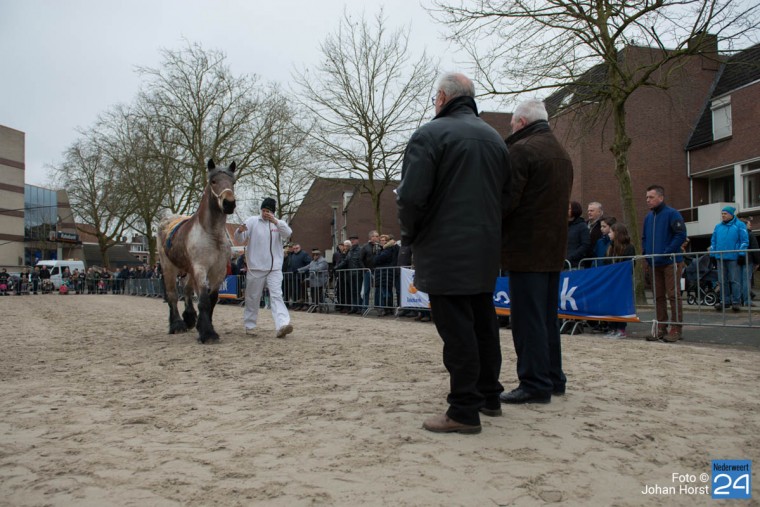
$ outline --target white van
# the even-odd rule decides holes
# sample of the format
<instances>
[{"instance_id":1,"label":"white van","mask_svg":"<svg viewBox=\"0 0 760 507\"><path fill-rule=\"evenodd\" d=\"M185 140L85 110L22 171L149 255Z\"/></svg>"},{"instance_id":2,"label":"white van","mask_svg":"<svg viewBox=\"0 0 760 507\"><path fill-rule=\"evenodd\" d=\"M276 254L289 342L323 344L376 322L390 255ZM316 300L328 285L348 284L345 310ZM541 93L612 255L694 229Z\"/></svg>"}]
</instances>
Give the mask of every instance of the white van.
<instances>
[{"instance_id":1,"label":"white van","mask_svg":"<svg viewBox=\"0 0 760 507\"><path fill-rule=\"evenodd\" d=\"M38 267L46 266L51 275L50 279L57 291L62 283L62 272L64 268L69 267L69 273L73 273L76 268L80 272L84 271L84 265L83 261L71 260L41 260L35 265Z\"/></svg>"}]
</instances>

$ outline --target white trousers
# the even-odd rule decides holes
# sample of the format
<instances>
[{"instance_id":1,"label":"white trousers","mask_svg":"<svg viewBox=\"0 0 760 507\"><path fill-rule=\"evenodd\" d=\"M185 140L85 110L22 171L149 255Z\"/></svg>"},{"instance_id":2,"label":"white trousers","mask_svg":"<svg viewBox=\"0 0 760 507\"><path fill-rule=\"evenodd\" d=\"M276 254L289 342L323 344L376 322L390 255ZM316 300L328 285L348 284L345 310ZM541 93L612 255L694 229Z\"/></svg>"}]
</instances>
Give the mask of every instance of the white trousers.
<instances>
[{"instance_id":1,"label":"white trousers","mask_svg":"<svg viewBox=\"0 0 760 507\"><path fill-rule=\"evenodd\" d=\"M275 325L277 331L284 326L290 324L290 317L286 306L283 300L282 289L283 274L281 270L272 270L271 272L263 271L248 271L246 277L245 304L243 317L245 329L252 329L256 328L260 302L263 292L265 284L269 291L271 308Z\"/></svg>"}]
</instances>

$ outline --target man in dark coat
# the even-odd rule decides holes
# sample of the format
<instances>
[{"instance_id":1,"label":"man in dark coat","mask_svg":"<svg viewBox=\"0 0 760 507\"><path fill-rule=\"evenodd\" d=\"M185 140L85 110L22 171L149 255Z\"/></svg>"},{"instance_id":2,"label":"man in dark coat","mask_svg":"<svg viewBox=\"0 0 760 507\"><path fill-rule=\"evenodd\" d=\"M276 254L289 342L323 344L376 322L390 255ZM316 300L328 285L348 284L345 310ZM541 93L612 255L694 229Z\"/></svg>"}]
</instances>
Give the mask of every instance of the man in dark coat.
<instances>
[{"instance_id":1,"label":"man in dark coat","mask_svg":"<svg viewBox=\"0 0 760 507\"><path fill-rule=\"evenodd\" d=\"M350 307L347 313L352 314L362 314L361 299L361 288L363 277L363 264L361 258L361 249L358 235L352 234L349 238L351 245L344 258L336 269L342 271L347 269L347 273L341 273L347 282L347 288L346 292L348 301Z\"/></svg>"},{"instance_id":2,"label":"man in dark coat","mask_svg":"<svg viewBox=\"0 0 760 507\"><path fill-rule=\"evenodd\" d=\"M415 260L415 287L428 293L436 328L443 341L443 361L450 375L449 407L446 413L426 420L422 427L433 432L480 433L480 413L494 417L501 414L498 395L504 390L498 380L501 366L501 355L497 320L493 304L493 292L499 267L499 253L496 247L501 237L501 216L504 196L508 191L510 173L508 151L498 133L478 117L472 81L460 74L445 74L440 81L434 101L436 116L412 135L405 152L400 186L396 189L402 244L413 247Z\"/></svg>"},{"instance_id":3,"label":"man in dark coat","mask_svg":"<svg viewBox=\"0 0 760 507\"><path fill-rule=\"evenodd\" d=\"M573 178L573 168L569 156L550 130L547 112L542 102L530 101L518 105L511 120L513 133L506 141L509 148L513 174L512 192L508 200L509 207L503 218L502 252L502 267L509 271L509 284L512 332L517 358L518 388L499 396L504 403L549 403L552 395L564 394L566 379L562 369L560 336L557 317L560 272L564 263L568 229L568 205Z\"/></svg>"},{"instance_id":4,"label":"man in dark coat","mask_svg":"<svg viewBox=\"0 0 760 507\"><path fill-rule=\"evenodd\" d=\"M572 201L569 206L568 211L568 228L566 252L565 256L567 260L572 268L578 268L581 260L590 256L589 252L593 243L591 242L589 230L587 224L582 217L582 206L576 201ZM581 267L591 267L587 265Z\"/></svg>"},{"instance_id":5,"label":"man in dark coat","mask_svg":"<svg viewBox=\"0 0 760 507\"><path fill-rule=\"evenodd\" d=\"M294 310L303 310L307 309L309 305L305 301L305 286L304 288L305 275L299 271L310 264L311 259L308 253L302 250L300 244L294 243L290 254L288 257L288 269L290 273L289 278L291 285L290 295L295 299Z\"/></svg>"}]
</instances>

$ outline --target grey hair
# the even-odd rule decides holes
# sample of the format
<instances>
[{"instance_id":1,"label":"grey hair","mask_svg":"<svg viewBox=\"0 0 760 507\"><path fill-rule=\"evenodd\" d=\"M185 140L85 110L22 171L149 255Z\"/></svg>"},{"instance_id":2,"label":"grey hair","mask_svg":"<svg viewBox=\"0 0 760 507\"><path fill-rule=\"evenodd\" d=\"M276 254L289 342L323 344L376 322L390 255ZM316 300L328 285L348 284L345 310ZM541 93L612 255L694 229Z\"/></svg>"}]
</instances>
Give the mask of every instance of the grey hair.
<instances>
[{"instance_id":1,"label":"grey hair","mask_svg":"<svg viewBox=\"0 0 760 507\"><path fill-rule=\"evenodd\" d=\"M548 121L548 114L544 104L542 101L534 100L530 100L521 103L516 107L513 116L516 118L524 118L527 124L540 120Z\"/></svg>"},{"instance_id":2,"label":"grey hair","mask_svg":"<svg viewBox=\"0 0 760 507\"><path fill-rule=\"evenodd\" d=\"M439 80L437 90L443 91L448 100L462 96L474 97L475 95L474 85L472 81L461 73L450 72L443 75Z\"/></svg>"},{"instance_id":3,"label":"grey hair","mask_svg":"<svg viewBox=\"0 0 760 507\"><path fill-rule=\"evenodd\" d=\"M601 203L597 202L591 202L587 205L590 206L592 206L597 208L601 211L603 212L603 207Z\"/></svg>"}]
</instances>

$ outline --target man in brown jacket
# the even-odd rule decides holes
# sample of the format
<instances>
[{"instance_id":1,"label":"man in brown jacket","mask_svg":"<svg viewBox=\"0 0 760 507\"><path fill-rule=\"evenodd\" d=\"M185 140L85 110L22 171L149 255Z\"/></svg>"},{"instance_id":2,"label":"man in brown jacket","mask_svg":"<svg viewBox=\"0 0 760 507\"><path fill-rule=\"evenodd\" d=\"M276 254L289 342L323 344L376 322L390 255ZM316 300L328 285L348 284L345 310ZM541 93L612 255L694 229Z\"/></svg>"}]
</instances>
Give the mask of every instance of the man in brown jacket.
<instances>
[{"instance_id":1,"label":"man in brown jacket","mask_svg":"<svg viewBox=\"0 0 760 507\"><path fill-rule=\"evenodd\" d=\"M562 369L560 336L557 318L559 280L566 253L567 231L567 210L573 179L573 168L569 156L550 130L547 112L542 102L528 101L517 106L511 121L513 133L506 141L510 154L512 169L512 189L502 223L502 268L509 271L510 300L512 333L517 357L517 373L520 383L516 389L500 394L502 403L516 404L527 403L549 403L552 395L564 395L566 379Z\"/></svg>"}]
</instances>

